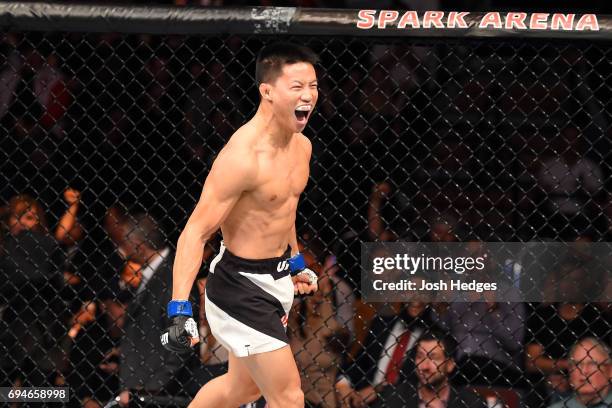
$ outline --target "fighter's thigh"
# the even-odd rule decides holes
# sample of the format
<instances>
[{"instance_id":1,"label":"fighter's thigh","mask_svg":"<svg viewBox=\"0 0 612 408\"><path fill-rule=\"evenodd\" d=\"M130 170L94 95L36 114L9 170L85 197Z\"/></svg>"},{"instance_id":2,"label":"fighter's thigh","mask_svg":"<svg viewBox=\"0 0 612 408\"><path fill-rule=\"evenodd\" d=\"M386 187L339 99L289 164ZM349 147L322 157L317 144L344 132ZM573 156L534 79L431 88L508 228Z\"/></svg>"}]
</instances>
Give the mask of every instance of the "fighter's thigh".
<instances>
[{"instance_id":1,"label":"fighter's thigh","mask_svg":"<svg viewBox=\"0 0 612 408\"><path fill-rule=\"evenodd\" d=\"M300 377L291 348L288 345L274 351L261 353L246 357L240 358L249 371L253 379L263 394L269 398L280 394L288 390L294 389L299 390L301 386Z\"/></svg>"},{"instance_id":2,"label":"fighter's thigh","mask_svg":"<svg viewBox=\"0 0 612 408\"><path fill-rule=\"evenodd\" d=\"M231 385L229 386L234 390L243 390L244 394L253 395L253 396L262 394L258 386L251 376L251 374L243 359L237 357L231 352L229 352L228 367L228 377Z\"/></svg>"}]
</instances>

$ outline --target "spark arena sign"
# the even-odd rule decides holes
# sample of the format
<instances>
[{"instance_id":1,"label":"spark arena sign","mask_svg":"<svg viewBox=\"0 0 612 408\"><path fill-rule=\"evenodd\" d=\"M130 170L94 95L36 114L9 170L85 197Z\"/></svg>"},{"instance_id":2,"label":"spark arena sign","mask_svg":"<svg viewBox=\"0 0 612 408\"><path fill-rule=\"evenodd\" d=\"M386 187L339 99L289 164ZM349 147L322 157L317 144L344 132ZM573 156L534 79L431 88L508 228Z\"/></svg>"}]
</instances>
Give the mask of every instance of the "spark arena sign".
<instances>
[{"instance_id":1,"label":"spark arena sign","mask_svg":"<svg viewBox=\"0 0 612 408\"><path fill-rule=\"evenodd\" d=\"M358 15L357 28L364 29L378 28L417 29L421 28L464 29L470 28L489 29L524 30L592 31L600 31L597 15L591 14L577 15L573 13L540 13L508 12L503 13L497 12L482 13L429 11L422 13L411 11L402 12L394 10L359 10ZM482 17L474 19L470 14L482 15Z\"/></svg>"}]
</instances>

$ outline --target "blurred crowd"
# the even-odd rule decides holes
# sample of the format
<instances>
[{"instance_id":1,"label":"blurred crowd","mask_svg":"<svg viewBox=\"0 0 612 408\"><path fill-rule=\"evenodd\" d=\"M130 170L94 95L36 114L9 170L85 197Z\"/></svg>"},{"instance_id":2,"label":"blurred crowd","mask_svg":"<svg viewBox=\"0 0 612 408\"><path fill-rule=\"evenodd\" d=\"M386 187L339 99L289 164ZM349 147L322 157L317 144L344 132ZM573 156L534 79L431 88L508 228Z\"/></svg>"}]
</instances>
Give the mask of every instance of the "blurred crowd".
<instances>
[{"instance_id":1,"label":"blurred crowd","mask_svg":"<svg viewBox=\"0 0 612 408\"><path fill-rule=\"evenodd\" d=\"M495 407L500 399L512 407L610 406L612 311L608 303L511 303L484 301L468 303L365 303L360 294L360 242L418 241L423 242L542 240L591 242L612 241L612 203L610 193L610 115L605 110L612 83L601 57L608 49L522 45L499 50L493 45L417 45L395 42L387 44L329 39L312 45L321 56L321 102L309 128L314 148L311 180L300 207L301 242L311 268L321 276L317 295L297 300L288 327L307 402L312 407ZM219 236L204 248L204 263L191 297L197 309L202 343L189 355L171 354L162 348L158 336L167 323L164 309L170 297L172 259L177 235L190 213L212 160L232 132L254 112L258 97L252 83L253 60L261 39L229 36L209 39L108 34L3 34L0 49L5 64L0 68L1 218L0 251L0 385L69 386L72 406L100 407L118 395L122 406L146 397L151 405L185 405L163 399L169 396L189 397L204 383L227 368L227 355L210 334L202 301L208 261L219 246ZM567 272L589 277L581 264L571 264Z\"/></svg>"},{"instance_id":2,"label":"blurred crowd","mask_svg":"<svg viewBox=\"0 0 612 408\"><path fill-rule=\"evenodd\" d=\"M301 372L306 400L314 407L419 406L414 392L422 399L437 400L445 396L445 406L496 406L499 397L505 403L541 407L575 397L580 401L610 401L612 314L608 303L518 303L483 301L466 303L422 302L368 304L362 301L350 270L356 267L349 246L331 253L312 235L302 234L301 247L311 268L320 275L319 290L314 296L297 299L288 326L292 346ZM203 300L206 271L201 271L191 297L196 305L202 343L190 355L177 355L162 348L157 336L166 327L165 306L170 299L173 252L158 221L144 212L131 212L117 205L108 209L98 231L87 236L77 218L81 210L80 192L67 188L62 196L67 208L56 227L50 230L42 205L26 193L12 197L4 211L2 253L0 261L2 304L1 367L5 386L69 386L73 393L72 406L100 407L118 395L123 403L140 396L157 398L193 396L202 384L227 369L227 352L215 342L207 326ZM426 239L436 242L457 240L454 230L447 220L436 220ZM210 260L219 239L204 249L205 260ZM153 403L149 406L182 406L175 401L168 405Z\"/></svg>"}]
</instances>

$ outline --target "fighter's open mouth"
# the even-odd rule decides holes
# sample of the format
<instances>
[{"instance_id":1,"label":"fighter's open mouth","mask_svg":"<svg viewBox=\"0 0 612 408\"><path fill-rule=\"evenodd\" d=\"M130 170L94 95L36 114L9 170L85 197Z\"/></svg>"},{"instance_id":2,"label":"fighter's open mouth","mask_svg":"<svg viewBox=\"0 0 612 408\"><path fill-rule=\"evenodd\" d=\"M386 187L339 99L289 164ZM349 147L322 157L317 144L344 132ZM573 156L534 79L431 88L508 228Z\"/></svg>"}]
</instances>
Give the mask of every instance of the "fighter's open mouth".
<instances>
[{"instance_id":1,"label":"fighter's open mouth","mask_svg":"<svg viewBox=\"0 0 612 408\"><path fill-rule=\"evenodd\" d=\"M302 121L306 119L312 107L311 105L301 105L296 108L295 113L296 117L298 121Z\"/></svg>"},{"instance_id":2,"label":"fighter's open mouth","mask_svg":"<svg viewBox=\"0 0 612 408\"><path fill-rule=\"evenodd\" d=\"M295 113L296 116L299 121L305 120L308 114L308 111L302 111L296 110Z\"/></svg>"}]
</instances>

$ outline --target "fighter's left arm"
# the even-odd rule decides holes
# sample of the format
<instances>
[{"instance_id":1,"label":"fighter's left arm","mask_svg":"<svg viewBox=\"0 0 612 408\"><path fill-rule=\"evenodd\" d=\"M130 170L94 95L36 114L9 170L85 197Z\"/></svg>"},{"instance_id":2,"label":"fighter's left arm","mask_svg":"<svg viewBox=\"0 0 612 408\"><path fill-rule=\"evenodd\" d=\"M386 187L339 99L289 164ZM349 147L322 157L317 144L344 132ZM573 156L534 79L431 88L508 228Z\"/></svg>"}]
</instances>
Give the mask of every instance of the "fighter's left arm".
<instances>
[{"instance_id":1,"label":"fighter's left arm","mask_svg":"<svg viewBox=\"0 0 612 408\"><path fill-rule=\"evenodd\" d=\"M297 229L294 221L290 232L289 241L292 256L289 260L289 264L294 285L295 294L312 294L318 289L317 282L318 277L315 272L309 269L306 265L304 257L300 252L297 236ZM300 146L302 147L307 171L306 178L309 174L309 166L312 149L312 145L309 139L300 133Z\"/></svg>"},{"instance_id":2,"label":"fighter's left arm","mask_svg":"<svg viewBox=\"0 0 612 408\"><path fill-rule=\"evenodd\" d=\"M297 236L295 221L290 232L289 237L289 245L291 248L291 256L294 256L300 252Z\"/></svg>"}]
</instances>

